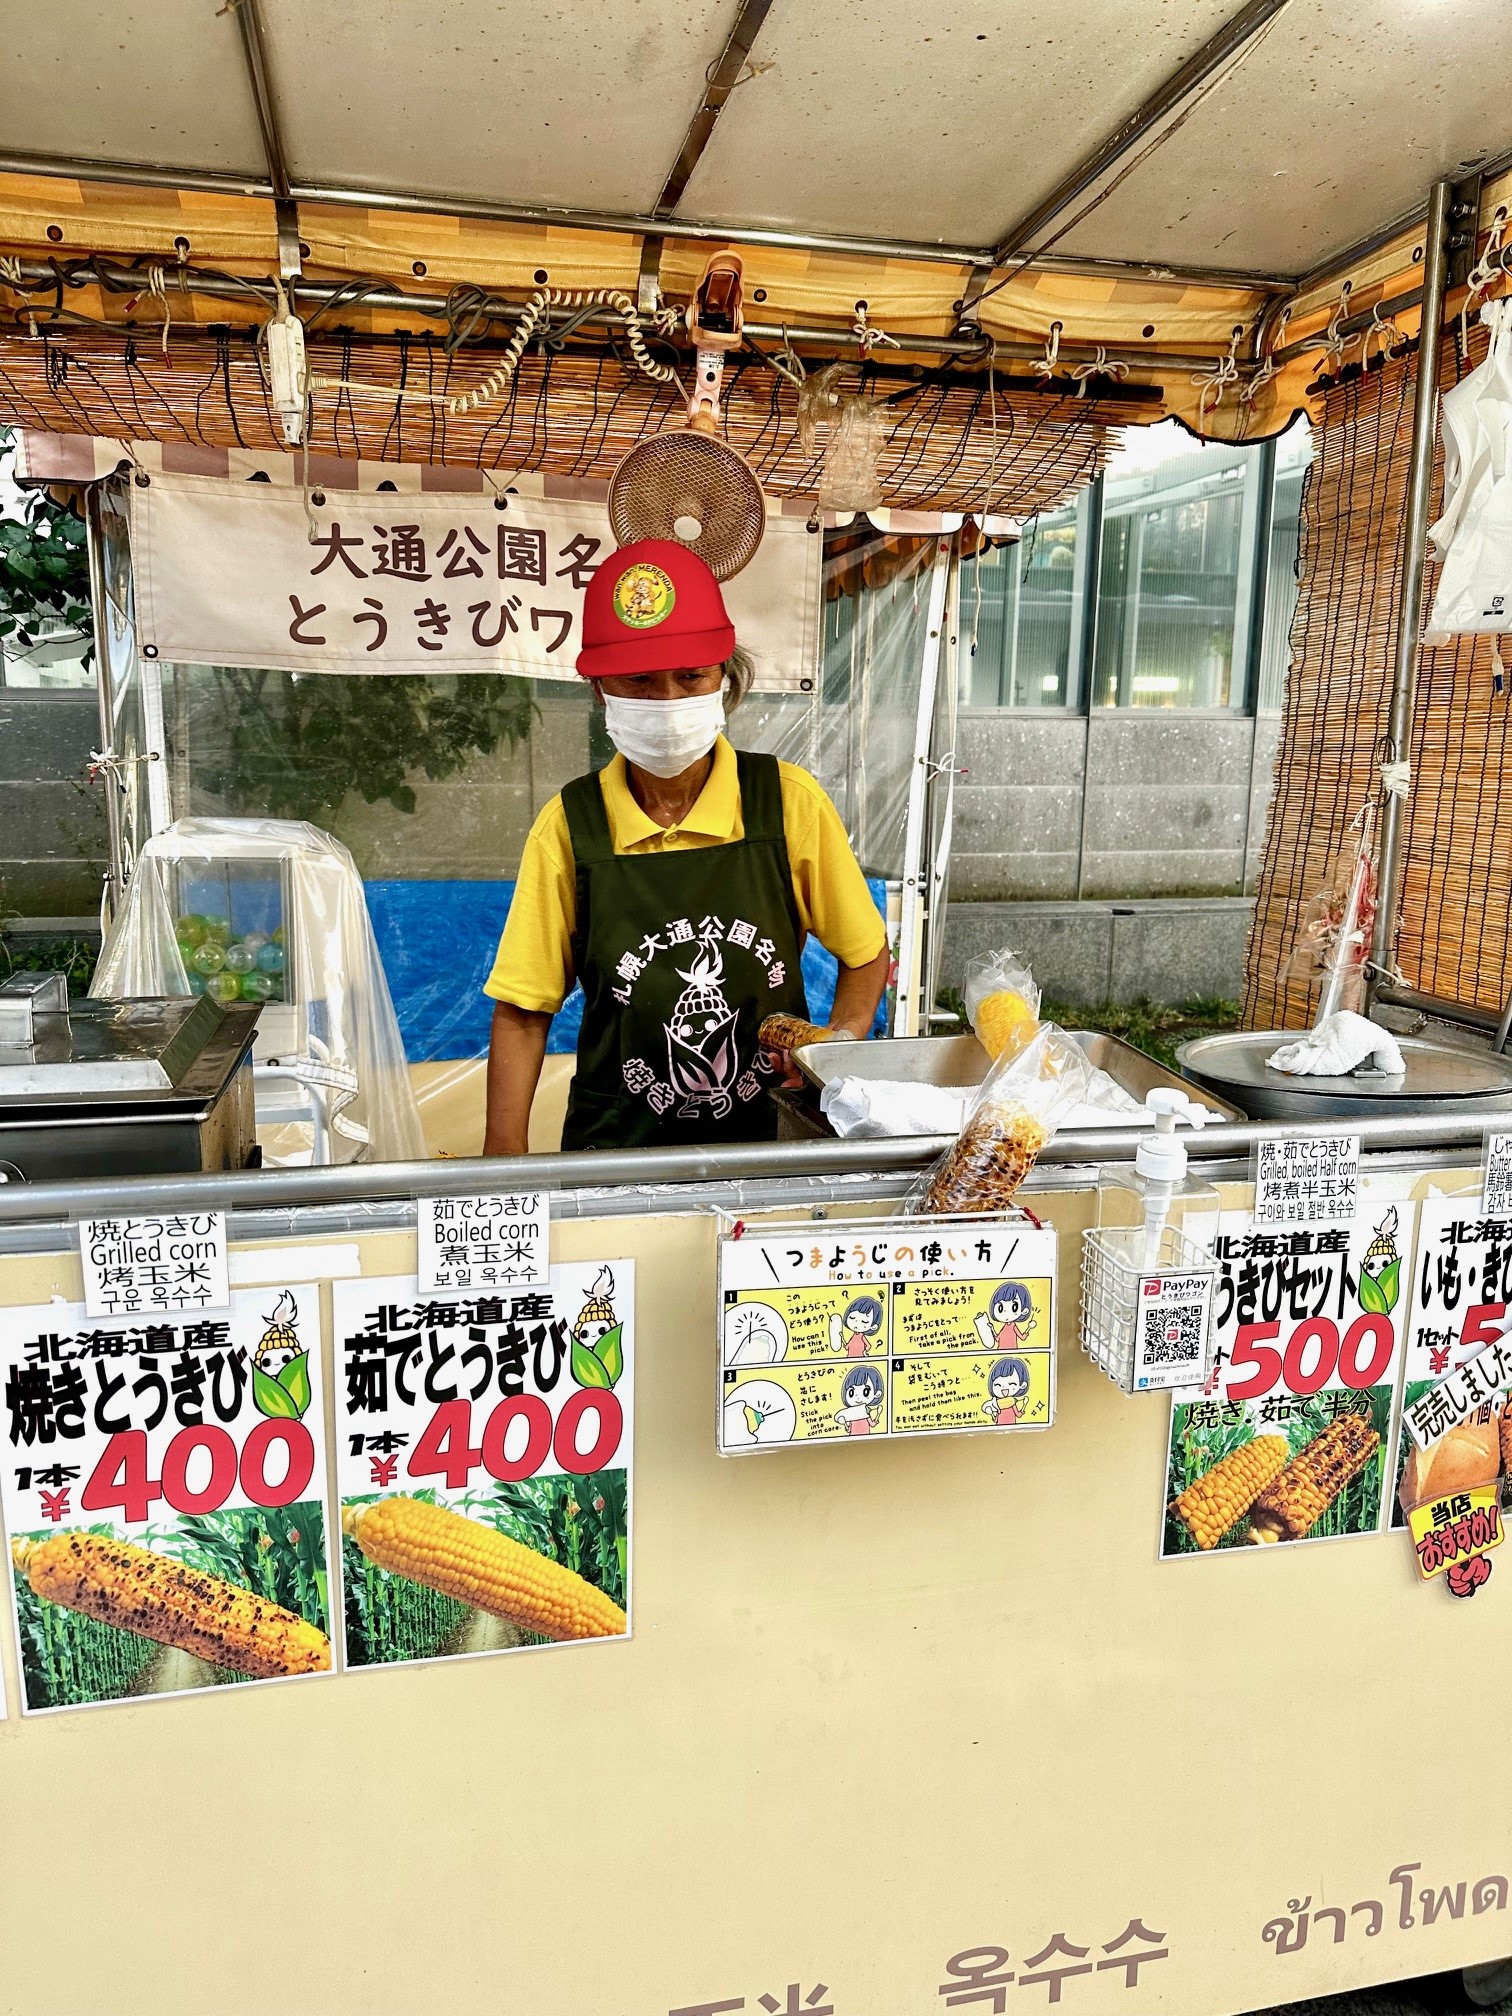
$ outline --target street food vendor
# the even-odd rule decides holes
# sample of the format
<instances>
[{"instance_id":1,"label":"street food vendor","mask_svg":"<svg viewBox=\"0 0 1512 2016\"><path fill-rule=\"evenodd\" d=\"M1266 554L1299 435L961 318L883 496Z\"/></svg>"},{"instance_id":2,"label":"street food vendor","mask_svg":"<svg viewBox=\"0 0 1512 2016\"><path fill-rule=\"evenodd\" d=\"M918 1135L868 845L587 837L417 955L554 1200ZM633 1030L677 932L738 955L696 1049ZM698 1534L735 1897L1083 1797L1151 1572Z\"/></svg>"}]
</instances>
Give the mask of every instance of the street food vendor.
<instances>
[{"instance_id":1,"label":"street food vendor","mask_svg":"<svg viewBox=\"0 0 1512 2016\"><path fill-rule=\"evenodd\" d=\"M603 770L577 779L543 809L526 840L513 901L485 991L493 1000L484 1154L523 1154L551 1018L578 979L586 1000L562 1143L571 1149L773 1139L777 1115L768 1091L786 1061L758 1045L757 1029L773 1013L807 1016L799 955L810 931L840 962L830 1031L859 1037L869 1033L889 970L884 926L832 802L811 774L768 755L735 751L723 730L752 680L714 576L702 560L677 542L646 540L621 548L600 565L586 592L578 672L591 681L617 754Z\"/></svg>"}]
</instances>

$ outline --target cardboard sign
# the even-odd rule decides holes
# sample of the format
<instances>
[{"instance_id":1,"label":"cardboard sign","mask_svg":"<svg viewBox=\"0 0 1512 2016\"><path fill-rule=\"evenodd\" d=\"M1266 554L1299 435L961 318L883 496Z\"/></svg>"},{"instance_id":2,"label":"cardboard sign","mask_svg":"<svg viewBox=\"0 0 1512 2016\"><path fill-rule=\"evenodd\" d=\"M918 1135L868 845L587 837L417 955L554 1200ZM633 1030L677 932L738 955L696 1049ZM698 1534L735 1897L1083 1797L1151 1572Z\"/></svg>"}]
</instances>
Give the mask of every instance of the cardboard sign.
<instances>
[{"instance_id":1,"label":"cardboard sign","mask_svg":"<svg viewBox=\"0 0 1512 2016\"><path fill-rule=\"evenodd\" d=\"M1027 1223L906 1219L844 1226L803 1221L788 1232L721 1238L719 1264L720 1357L716 1438L721 1455L743 1454L786 1446L892 1436L1046 1428L1054 1419L1056 1237Z\"/></svg>"},{"instance_id":2,"label":"cardboard sign","mask_svg":"<svg viewBox=\"0 0 1512 2016\"><path fill-rule=\"evenodd\" d=\"M226 1316L96 1322L79 1303L11 1309L0 1315L5 1424L0 1489L9 1541L24 1713L203 1690L234 1682L330 1672L332 1663L319 1289L309 1284L236 1291Z\"/></svg>"},{"instance_id":3,"label":"cardboard sign","mask_svg":"<svg viewBox=\"0 0 1512 2016\"><path fill-rule=\"evenodd\" d=\"M550 1195L544 1191L419 1199L417 1227L420 1288L427 1293L456 1293L543 1284L549 1277Z\"/></svg>"},{"instance_id":4,"label":"cardboard sign","mask_svg":"<svg viewBox=\"0 0 1512 2016\"><path fill-rule=\"evenodd\" d=\"M1354 1218L1359 1195L1360 1136L1300 1135L1261 1141L1256 1154L1254 1219L1257 1226L1317 1226L1349 1224Z\"/></svg>"},{"instance_id":5,"label":"cardboard sign","mask_svg":"<svg viewBox=\"0 0 1512 2016\"><path fill-rule=\"evenodd\" d=\"M618 1259L556 1266L544 1288L482 1291L435 1302L412 1276L337 1282L333 1288L346 1663L355 1668L497 1652L558 1641L629 1636L629 1514L633 1466L634 1262Z\"/></svg>"},{"instance_id":6,"label":"cardboard sign","mask_svg":"<svg viewBox=\"0 0 1512 2016\"><path fill-rule=\"evenodd\" d=\"M96 1319L182 1312L223 1311L230 1305L225 1213L207 1212L81 1220L79 1230L87 1313Z\"/></svg>"}]
</instances>

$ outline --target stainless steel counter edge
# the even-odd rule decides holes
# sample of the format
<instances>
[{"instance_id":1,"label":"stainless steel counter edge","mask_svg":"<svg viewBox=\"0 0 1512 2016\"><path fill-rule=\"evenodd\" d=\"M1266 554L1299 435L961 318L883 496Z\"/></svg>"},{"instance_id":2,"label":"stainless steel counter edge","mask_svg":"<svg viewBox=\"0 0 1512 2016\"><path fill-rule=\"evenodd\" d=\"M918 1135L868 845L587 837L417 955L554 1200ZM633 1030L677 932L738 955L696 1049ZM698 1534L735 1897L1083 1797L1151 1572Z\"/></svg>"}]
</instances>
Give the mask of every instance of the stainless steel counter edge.
<instances>
[{"instance_id":1,"label":"stainless steel counter edge","mask_svg":"<svg viewBox=\"0 0 1512 2016\"><path fill-rule=\"evenodd\" d=\"M949 1144L950 1136L876 1141L813 1141L734 1145L700 1149L654 1149L228 1172L0 1186L0 1224L32 1223L129 1212L253 1209L521 1189L622 1192L627 1188L892 1173L926 1168ZM1479 1147L1485 1134L1508 1128L1508 1113L1464 1103L1436 1113L1323 1124L1303 1130L1294 1125L1224 1124L1182 1133L1193 1159L1231 1160L1248 1155L1260 1141L1298 1134L1359 1137L1367 1154ZM1132 1160L1140 1137L1138 1129L1112 1128L1059 1135L1042 1151L1041 1164L1083 1164Z\"/></svg>"}]
</instances>

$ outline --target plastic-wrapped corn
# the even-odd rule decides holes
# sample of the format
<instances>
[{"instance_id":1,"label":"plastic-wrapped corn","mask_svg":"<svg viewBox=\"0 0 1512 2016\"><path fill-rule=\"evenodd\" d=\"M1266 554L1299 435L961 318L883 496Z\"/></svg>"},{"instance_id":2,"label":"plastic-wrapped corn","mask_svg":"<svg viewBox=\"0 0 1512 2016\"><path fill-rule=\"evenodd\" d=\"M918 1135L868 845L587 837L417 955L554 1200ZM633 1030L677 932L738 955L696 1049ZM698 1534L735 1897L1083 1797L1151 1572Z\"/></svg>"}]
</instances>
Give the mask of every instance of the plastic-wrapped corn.
<instances>
[{"instance_id":1,"label":"plastic-wrapped corn","mask_svg":"<svg viewBox=\"0 0 1512 2016\"><path fill-rule=\"evenodd\" d=\"M1381 1443L1379 1433L1362 1414L1352 1413L1341 1415L1294 1457L1257 1498L1250 1512L1251 1536L1261 1542L1299 1539L1308 1533L1350 1481L1364 1469Z\"/></svg>"},{"instance_id":2,"label":"plastic-wrapped corn","mask_svg":"<svg viewBox=\"0 0 1512 2016\"><path fill-rule=\"evenodd\" d=\"M974 1023L975 1033L992 1060L1021 1051L1033 1038L1039 1027L1037 1014L1022 994L1012 989L1001 989L984 996L977 1004Z\"/></svg>"},{"instance_id":3,"label":"plastic-wrapped corn","mask_svg":"<svg viewBox=\"0 0 1512 2016\"><path fill-rule=\"evenodd\" d=\"M1171 1509L1186 1527L1199 1549L1210 1551L1241 1518L1286 1464L1289 1444L1284 1436L1265 1434L1232 1451L1190 1485L1173 1501Z\"/></svg>"},{"instance_id":4,"label":"plastic-wrapped corn","mask_svg":"<svg viewBox=\"0 0 1512 2016\"><path fill-rule=\"evenodd\" d=\"M1006 1209L1048 1139L1050 1131L1023 1109L1005 1109L987 1102L971 1115L957 1140L932 1173L920 1209L927 1215L976 1214Z\"/></svg>"}]
</instances>

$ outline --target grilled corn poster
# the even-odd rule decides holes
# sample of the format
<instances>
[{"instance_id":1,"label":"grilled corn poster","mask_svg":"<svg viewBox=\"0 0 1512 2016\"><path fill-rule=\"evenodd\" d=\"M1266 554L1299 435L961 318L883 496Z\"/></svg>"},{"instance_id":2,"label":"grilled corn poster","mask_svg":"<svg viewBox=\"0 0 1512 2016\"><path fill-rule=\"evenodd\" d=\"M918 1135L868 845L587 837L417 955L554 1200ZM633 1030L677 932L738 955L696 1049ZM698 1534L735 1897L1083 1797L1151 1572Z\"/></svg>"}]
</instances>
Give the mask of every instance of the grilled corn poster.
<instances>
[{"instance_id":1,"label":"grilled corn poster","mask_svg":"<svg viewBox=\"0 0 1512 2016\"><path fill-rule=\"evenodd\" d=\"M1501 1336L1512 1299L1512 1219L1489 1216L1472 1194L1428 1199L1422 1205L1413 1267L1405 1353L1404 1406L1411 1407ZM1399 1429L1391 1520L1396 1527L1407 1526L1407 1507L1468 1492L1487 1491L1512 1469L1512 1404L1487 1404L1447 1428L1426 1450L1417 1448L1404 1422Z\"/></svg>"},{"instance_id":2,"label":"grilled corn poster","mask_svg":"<svg viewBox=\"0 0 1512 2016\"><path fill-rule=\"evenodd\" d=\"M11 1568L24 1711L37 1712L330 1672L332 1621L318 1287L299 1285L232 1292L229 1315L98 1321L66 1302L5 1311L3 1317L5 1440L0 1482Z\"/></svg>"},{"instance_id":3,"label":"grilled corn poster","mask_svg":"<svg viewBox=\"0 0 1512 2016\"><path fill-rule=\"evenodd\" d=\"M616 1260L552 1267L549 1285L526 1290L426 1297L414 1276L338 1282L334 1287L338 1442L346 1664L359 1667L491 1653L549 1644L628 1636L634 1351L634 1263Z\"/></svg>"},{"instance_id":4,"label":"grilled corn poster","mask_svg":"<svg viewBox=\"0 0 1512 2016\"><path fill-rule=\"evenodd\" d=\"M912 1220L843 1226L802 1221L787 1232L723 1237L720 1243L719 1295L720 1341L717 1435L720 1454L741 1454L784 1446L893 1436L1045 1428L1053 1419L1055 1387L1054 1342L1055 1233L1023 1222Z\"/></svg>"},{"instance_id":5,"label":"grilled corn poster","mask_svg":"<svg viewBox=\"0 0 1512 2016\"><path fill-rule=\"evenodd\" d=\"M1396 1389L1402 1361L1413 1206L1367 1202L1349 1226L1287 1230L1257 1229L1250 1214L1224 1213L1216 1242L1215 1363L1206 1385L1173 1393L1161 1557L1377 1533L1383 1521Z\"/></svg>"}]
</instances>

